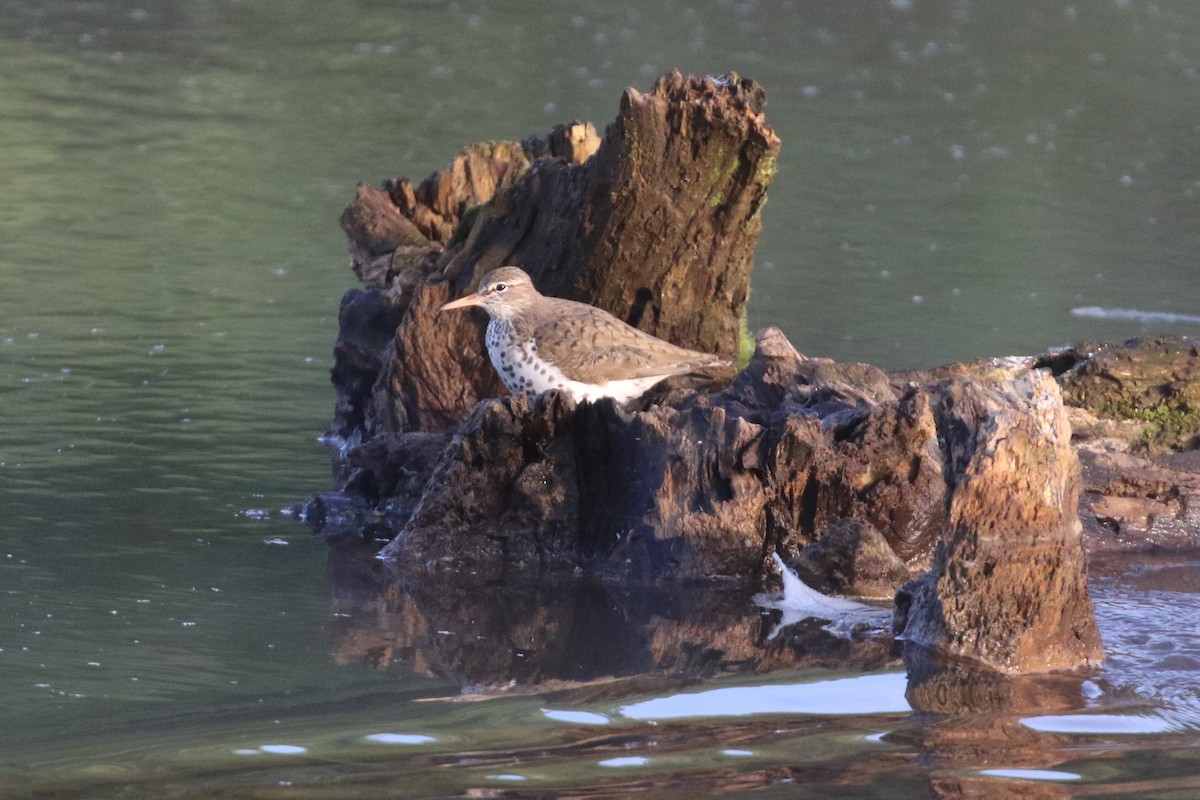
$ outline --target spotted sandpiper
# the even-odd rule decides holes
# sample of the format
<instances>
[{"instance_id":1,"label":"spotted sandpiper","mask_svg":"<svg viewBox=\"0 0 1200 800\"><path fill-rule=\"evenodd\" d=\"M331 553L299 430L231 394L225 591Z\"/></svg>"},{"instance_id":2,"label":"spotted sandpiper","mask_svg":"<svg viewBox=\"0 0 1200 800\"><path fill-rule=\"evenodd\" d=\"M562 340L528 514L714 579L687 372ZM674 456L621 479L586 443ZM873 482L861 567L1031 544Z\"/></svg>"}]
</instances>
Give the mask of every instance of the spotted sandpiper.
<instances>
[{"instance_id":1,"label":"spotted sandpiper","mask_svg":"<svg viewBox=\"0 0 1200 800\"><path fill-rule=\"evenodd\" d=\"M580 302L540 295L528 274L516 266L503 266L484 275L477 292L443 305L439 311L480 305L491 316L486 333L486 345L492 364L513 394L524 393L531 398L550 389L564 389L578 401L610 397L622 404L637 397L667 377L731 364L718 356L677 347L629 325L601 309Z\"/></svg>"}]
</instances>

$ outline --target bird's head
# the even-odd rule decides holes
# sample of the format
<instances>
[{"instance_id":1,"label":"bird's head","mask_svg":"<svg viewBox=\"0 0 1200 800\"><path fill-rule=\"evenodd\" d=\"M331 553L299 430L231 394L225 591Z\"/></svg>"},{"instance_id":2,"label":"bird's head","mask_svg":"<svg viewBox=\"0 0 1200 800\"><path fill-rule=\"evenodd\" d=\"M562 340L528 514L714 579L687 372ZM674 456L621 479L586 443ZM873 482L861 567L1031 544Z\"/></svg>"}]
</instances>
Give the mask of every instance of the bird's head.
<instances>
[{"instance_id":1,"label":"bird's head","mask_svg":"<svg viewBox=\"0 0 1200 800\"><path fill-rule=\"evenodd\" d=\"M476 292L445 304L438 311L442 311L475 306L483 307L493 318L507 319L517 313L539 295L527 273L515 266L504 266L488 272L482 279Z\"/></svg>"}]
</instances>

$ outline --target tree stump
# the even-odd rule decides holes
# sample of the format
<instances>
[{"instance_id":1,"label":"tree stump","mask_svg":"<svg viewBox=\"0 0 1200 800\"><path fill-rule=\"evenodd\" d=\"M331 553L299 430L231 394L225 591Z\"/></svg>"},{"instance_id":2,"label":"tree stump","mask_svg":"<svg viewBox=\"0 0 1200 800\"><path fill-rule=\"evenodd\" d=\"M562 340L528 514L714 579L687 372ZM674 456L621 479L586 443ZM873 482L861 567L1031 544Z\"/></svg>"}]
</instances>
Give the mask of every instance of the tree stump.
<instances>
[{"instance_id":1,"label":"tree stump","mask_svg":"<svg viewBox=\"0 0 1200 800\"><path fill-rule=\"evenodd\" d=\"M898 624L909 639L1009 670L1036 670L1092 663L1100 657L1075 511L1080 479L1059 395L1051 377L1028 369L910 380L871 367L803 357L776 328L762 332L749 364L737 377L697 390L662 382L628 411L608 399L578 404L562 392L510 398L486 357L482 316L437 314L444 302L473 288L484 271L509 263L525 268L542 292L590 302L661 338L692 348L734 357L762 208L780 144L762 116L763 94L751 80L686 77L673 72L646 94L626 90L617 120L599 138L585 122L561 127L544 139L471 145L449 167L414 186L407 178L360 190L343 216L357 273L367 286L344 297L334 377L339 402L329 440L338 445L338 489L309 504L307 514L388 542L382 551L399 569L468 571L477 581L511 571L581 571L624 582L761 575L775 552L794 562L809 545L809 571L827 565L829 583L877 593L932 568L903 592Z\"/></svg>"},{"instance_id":2,"label":"tree stump","mask_svg":"<svg viewBox=\"0 0 1200 800\"><path fill-rule=\"evenodd\" d=\"M781 144L763 117L764 94L754 82L737 78L694 78L675 72L660 79L646 95L628 88L621 99L619 114L600 140L586 122L559 127L546 139L472 145L447 168L414 187L407 179L390 181L380 190L362 187L341 218L350 240L355 271L366 285L388 297L402 318L373 388L373 401L339 401L339 407L374 409L363 420L344 415L335 420L333 433L340 440L364 440L378 432L446 430L462 422L479 400L508 393L489 365L482 342L483 315L436 315L440 304L472 288L485 271L510 263L526 269L542 293L589 302L648 332L685 347L737 358L740 324L748 298L753 252L761 229L760 216ZM357 383L338 384L339 394L362 391Z\"/></svg>"},{"instance_id":3,"label":"tree stump","mask_svg":"<svg viewBox=\"0 0 1200 800\"><path fill-rule=\"evenodd\" d=\"M1098 664L1103 654L1089 593L1078 510L1080 463L1070 443L1070 429L1057 384L1049 374L1036 370L1000 392L965 383L946 396L944 415L959 422L945 428L962 432L947 441L953 485L945 536L938 545L931 570L904 588L896 598L896 631L909 641L980 661L1004 672L1041 671Z\"/></svg>"}]
</instances>

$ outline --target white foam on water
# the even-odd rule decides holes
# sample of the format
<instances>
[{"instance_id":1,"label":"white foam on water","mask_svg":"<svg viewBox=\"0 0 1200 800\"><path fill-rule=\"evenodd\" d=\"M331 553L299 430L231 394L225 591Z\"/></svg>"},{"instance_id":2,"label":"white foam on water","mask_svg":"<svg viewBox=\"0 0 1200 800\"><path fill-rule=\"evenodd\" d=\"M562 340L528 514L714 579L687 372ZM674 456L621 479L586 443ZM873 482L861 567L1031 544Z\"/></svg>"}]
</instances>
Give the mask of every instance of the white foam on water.
<instances>
[{"instance_id":1,"label":"white foam on water","mask_svg":"<svg viewBox=\"0 0 1200 800\"><path fill-rule=\"evenodd\" d=\"M841 636L848 636L857 625L866 624L875 627L885 627L890 624L892 617L891 609L881 609L852 600L824 594L806 585L783 561L776 552L772 556L780 572L783 585L782 595L756 595L753 601L765 608L780 609L784 614L767 639L774 639L782 629L801 621L814 618L829 621L826 630Z\"/></svg>"},{"instance_id":2,"label":"white foam on water","mask_svg":"<svg viewBox=\"0 0 1200 800\"><path fill-rule=\"evenodd\" d=\"M1142 322L1143 323L1182 324L1200 324L1200 315L1196 315L1118 308L1108 308L1096 306L1072 308L1070 314L1075 317Z\"/></svg>"}]
</instances>

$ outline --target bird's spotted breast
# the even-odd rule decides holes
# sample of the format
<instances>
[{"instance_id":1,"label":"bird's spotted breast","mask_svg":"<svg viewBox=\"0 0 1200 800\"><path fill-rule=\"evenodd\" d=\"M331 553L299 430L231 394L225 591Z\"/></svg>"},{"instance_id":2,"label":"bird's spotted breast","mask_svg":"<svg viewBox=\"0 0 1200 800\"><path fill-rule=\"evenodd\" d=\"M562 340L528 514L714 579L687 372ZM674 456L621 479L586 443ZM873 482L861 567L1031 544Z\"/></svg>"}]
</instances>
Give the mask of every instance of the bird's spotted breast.
<instances>
[{"instance_id":1,"label":"bird's spotted breast","mask_svg":"<svg viewBox=\"0 0 1200 800\"><path fill-rule=\"evenodd\" d=\"M514 267L504 267L487 274L469 304L481 305L491 317L484 340L492 365L511 392L533 396L552 389L564 389L580 401L611 397L622 403L637 397L663 378L703 368L728 365L719 357L680 348L629 326L600 309L566 300L539 295L524 272Z\"/></svg>"}]
</instances>

